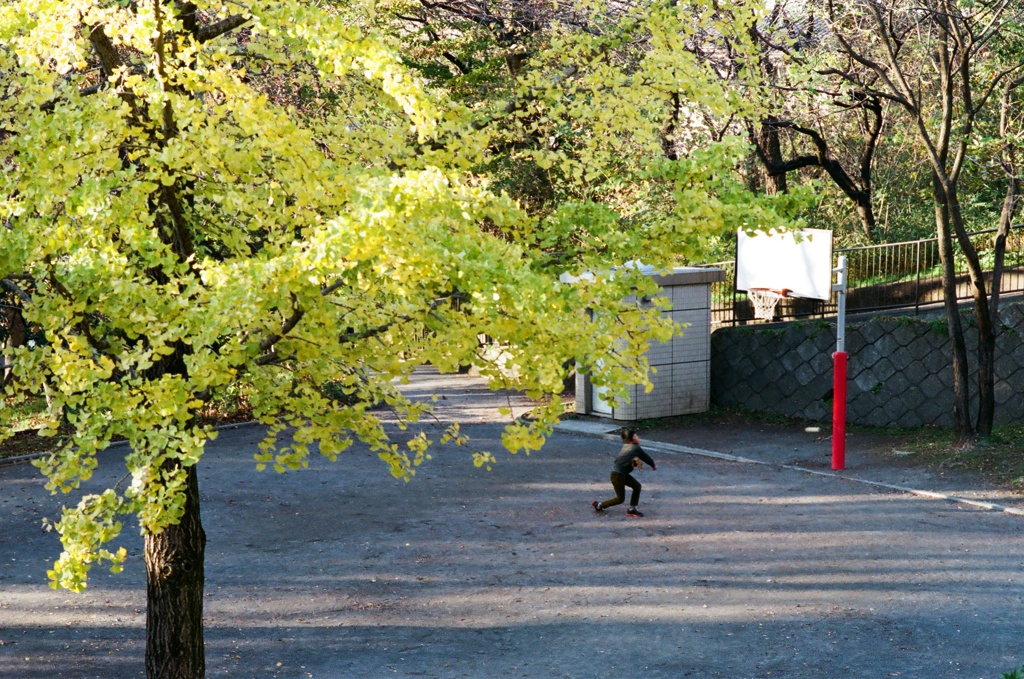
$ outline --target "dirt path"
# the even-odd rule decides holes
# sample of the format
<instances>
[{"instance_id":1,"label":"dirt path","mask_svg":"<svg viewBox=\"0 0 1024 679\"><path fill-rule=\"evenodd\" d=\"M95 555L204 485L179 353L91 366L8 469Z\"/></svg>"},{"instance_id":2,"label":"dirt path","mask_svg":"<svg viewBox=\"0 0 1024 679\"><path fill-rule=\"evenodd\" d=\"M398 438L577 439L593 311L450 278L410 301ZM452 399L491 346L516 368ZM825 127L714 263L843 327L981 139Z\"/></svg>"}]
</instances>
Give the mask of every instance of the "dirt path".
<instances>
[{"instance_id":1,"label":"dirt path","mask_svg":"<svg viewBox=\"0 0 1024 679\"><path fill-rule=\"evenodd\" d=\"M468 451L446 447L408 484L393 480L375 457L361 448L336 463L316 460L307 471L281 476L251 471L258 428L227 429L211 447L202 467L203 513L208 534L206 626L209 677L578 677L613 676L819 679L823 677L973 677L991 679L1024 662L1019 621L1024 617L1022 518L769 465L745 464L686 454L656 453L658 472L642 471L644 520L627 519L620 510L597 516L588 501L608 495L607 466L615 444L587 436L561 432L530 458L501 455L494 399L471 378L434 382L428 377L416 387L445 386L441 419L459 410L476 445L494 450L501 463L490 473L473 468ZM0 677L141 677L144 591L138 537L128 537L132 563L121 576L97 570L85 595L54 592L45 586L45 569L60 550L55 538L39 529L41 516L54 516L55 501L43 492L34 468L18 464L0 470ZM101 470L118 479L113 450ZM787 452L817 460L817 448Z\"/></svg>"}]
</instances>

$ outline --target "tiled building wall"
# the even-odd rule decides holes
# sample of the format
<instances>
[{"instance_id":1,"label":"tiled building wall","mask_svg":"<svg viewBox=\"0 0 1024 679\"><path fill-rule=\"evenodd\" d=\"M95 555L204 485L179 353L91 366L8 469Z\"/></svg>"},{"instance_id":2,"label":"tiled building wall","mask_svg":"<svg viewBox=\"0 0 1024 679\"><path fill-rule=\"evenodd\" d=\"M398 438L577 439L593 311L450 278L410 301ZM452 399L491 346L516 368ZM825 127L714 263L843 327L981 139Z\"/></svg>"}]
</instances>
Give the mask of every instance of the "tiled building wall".
<instances>
[{"instance_id":1,"label":"tiled building wall","mask_svg":"<svg viewBox=\"0 0 1024 679\"><path fill-rule=\"evenodd\" d=\"M864 322L847 324L846 349L848 355L847 418L850 423L887 427L952 426L952 381L948 335L944 319L911 317L877 317ZM822 421L832 418L833 363L832 355L835 350L835 325L823 320L719 329L711 337L711 397L714 404ZM1003 304L997 343L996 380L997 423L1024 421L1024 304ZM972 373L970 385L976 403L977 392L974 371L977 333L972 310L962 313Z\"/></svg>"},{"instance_id":2,"label":"tiled building wall","mask_svg":"<svg viewBox=\"0 0 1024 679\"><path fill-rule=\"evenodd\" d=\"M669 306L662 314L681 326L682 330L665 343L651 343L646 355L653 371L649 376L654 388L647 393L642 386L630 386L628 399L613 404L611 417L618 420L633 420L702 412L707 411L710 401L710 283L723 275L720 270L695 270L688 273L665 277L658 283L663 286L661 295L669 300ZM577 412L593 413L589 380L583 375L578 375L576 392Z\"/></svg>"},{"instance_id":3,"label":"tiled building wall","mask_svg":"<svg viewBox=\"0 0 1024 679\"><path fill-rule=\"evenodd\" d=\"M707 411L710 400L710 289L706 286L682 286L671 291L683 291L673 296L673 309L662 312L683 329L666 343L653 343L648 350L647 357L652 369L650 377L654 389L647 393L642 386L630 387L630 403L616 405L616 419L644 419ZM681 303L692 306L680 309L674 305Z\"/></svg>"}]
</instances>

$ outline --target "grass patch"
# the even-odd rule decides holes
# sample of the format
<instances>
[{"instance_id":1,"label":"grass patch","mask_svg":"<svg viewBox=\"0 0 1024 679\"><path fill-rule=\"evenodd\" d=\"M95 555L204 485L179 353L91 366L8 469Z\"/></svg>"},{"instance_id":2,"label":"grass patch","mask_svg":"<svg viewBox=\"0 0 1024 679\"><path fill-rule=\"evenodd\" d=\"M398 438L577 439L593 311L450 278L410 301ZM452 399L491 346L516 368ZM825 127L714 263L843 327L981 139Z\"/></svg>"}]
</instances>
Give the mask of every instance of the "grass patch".
<instances>
[{"instance_id":1,"label":"grass patch","mask_svg":"<svg viewBox=\"0 0 1024 679\"><path fill-rule=\"evenodd\" d=\"M14 431L19 432L25 430L38 428L46 418L47 408L45 399L41 398L30 399L30 400L17 402L5 401L3 408L9 411Z\"/></svg>"},{"instance_id":2,"label":"grass patch","mask_svg":"<svg viewBox=\"0 0 1024 679\"><path fill-rule=\"evenodd\" d=\"M929 433L908 440L905 447L919 454L922 461L939 468L963 470L984 474L1000 485L1008 486L1017 493L1024 493L1024 422L996 428L990 437L966 444L956 443L951 430L933 430Z\"/></svg>"},{"instance_id":3,"label":"grass patch","mask_svg":"<svg viewBox=\"0 0 1024 679\"><path fill-rule=\"evenodd\" d=\"M966 443L956 441L954 431L948 428L924 427L908 429L877 428L853 426L848 431L877 434L891 438L893 449L913 453L913 459L921 465L938 469L960 470L984 475L994 484L1008 488L1024 495L1024 422L997 427L989 438Z\"/></svg>"},{"instance_id":4,"label":"grass patch","mask_svg":"<svg viewBox=\"0 0 1024 679\"><path fill-rule=\"evenodd\" d=\"M11 398L3 400L2 406L10 420L12 436L0 442L0 459L40 453L51 450L65 441L70 432L63 428L53 437L42 437L38 435L38 430L47 419L47 404L43 397L29 399Z\"/></svg>"}]
</instances>

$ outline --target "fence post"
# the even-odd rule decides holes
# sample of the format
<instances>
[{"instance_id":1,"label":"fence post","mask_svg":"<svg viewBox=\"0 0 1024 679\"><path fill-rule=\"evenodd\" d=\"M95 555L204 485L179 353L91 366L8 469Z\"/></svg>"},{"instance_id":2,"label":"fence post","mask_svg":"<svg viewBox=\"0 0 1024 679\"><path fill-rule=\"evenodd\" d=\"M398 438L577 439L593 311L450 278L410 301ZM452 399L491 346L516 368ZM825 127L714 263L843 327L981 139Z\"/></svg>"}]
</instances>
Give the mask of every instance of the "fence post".
<instances>
[{"instance_id":1,"label":"fence post","mask_svg":"<svg viewBox=\"0 0 1024 679\"><path fill-rule=\"evenodd\" d=\"M915 283L915 315L919 315L920 301L921 266L921 242L919 239L916 244L916 259L915 272L916 276Z\"/></svg>"}]
</instances>

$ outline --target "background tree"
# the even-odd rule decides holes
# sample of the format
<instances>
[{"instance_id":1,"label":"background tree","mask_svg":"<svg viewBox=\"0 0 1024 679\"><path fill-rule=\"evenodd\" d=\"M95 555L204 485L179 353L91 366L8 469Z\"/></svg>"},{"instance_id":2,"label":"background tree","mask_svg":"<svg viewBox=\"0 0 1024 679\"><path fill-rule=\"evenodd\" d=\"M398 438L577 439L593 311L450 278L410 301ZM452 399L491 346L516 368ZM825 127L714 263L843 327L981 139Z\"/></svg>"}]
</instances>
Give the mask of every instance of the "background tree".
<instances>
[{"instance_id":1,"label":"background tree","mask_svg":"<svg viewBox=\"0 0 1024 679\"><path fill-rule=\"evenodd\" d=\"M961 179L986 128L993 133L1006 134L1010 131L990 124L1000 118L1000 93L1017 87L1024 64L1024 55L1018 50L1024 10L1017 3L1001 0L968 4L942 0L909 3L901 0L860 0L842 5L828 1L829 26L847 63L830 69L852 85L897 104L909 116L931 172L935 223L943 274L945 308L953 354L954 420L959 438L991 434L995 406L994 387L995 335L997 326L980 257L969 237L961 196ZM978 409L976 421L971 422L967 351L957 302L955 268L956 247L966 262L978 329ZM995 267L1001 269L1002 250L998 250Z\"/></svg>"},{"instance_id":2,"label":"background tree","mask_svg":"<svg viewBox=\"0 0 1024 679\"><path fill-rule=\"evenodd\" d=\"M789 191L788 176L821 177L847 201L852 202L861 240L874 240L877 223L873 198L873 173L877 149L882 142L888 108L880 98L857 89L828 74L821 65L821 54L830 54L827 24L812 2L776 2L762 15L754 15L749 7L715 6L713 16L726 25L746 27L746 33L722 32L709 22L701 22L684 46L717 75L724 87L734 90L748 102L746 106L723 112L702 111L708 129L743 130L754 152L746 173L751 189L774 194ZM806 178L794 182L795 187L806 182Z\"/></svg>"},{"instance_id":3,"label":"background tree","mask_svg":"<svg viewBox=\"0 0 1024 679\"><path fill-rule=\"evenodd\" d=\"M772 2L768 11L749 27L749 35L723 34L712 28L696 32L685 45L710 66L727 87L734 88L758 105L717 115L701 110L708 135L745 130L754 151L744 173L753 189L775 193L817 179L818 205L806 211L807 220L828 225L845 244L927 238L933 229L931 177L924 147L919 143L911 115L892 100L880 94L878 76L844 52L829 21L828 2L791 1ZM995 184L985 167L992 164L991 156L983 163L967 164L960 178L961 193L972 197L961 205L967 222L995 225L1002 200L1002 182ZM1007 59L1009 48L981 52L978 57L982 64ZM715 11L723 16L737 11L736 21L743 25L750 9L719 5ZM927 61L927 51L904 49L901 57L921 67L920 59ZM847 31L846 37L857 48L859 36ZM856 82L843 75L853 70L860 74ZM986 114L984 118L993 123L996 117Z\"/></svg>"},{"instance_id":4,"label":"background tree","mask_svg":"<svg viewBox=\"0 0 1024 679\"><path fill-rule=\"evenodd\" d=\"M1004 224L1004 235L995 237L994 274L998 280L1006 231L1017 202L1000 194L1004 185L1016 196L1010 171L1014 130L999 128L999 91L1015 92L1019 65L1019 11L1012 3L990 2L959 8L957 4L936 2L919 8L899 2L829 3L774 3L762 14L748 5L724 3L652 2L634 6L616 5L604 14L591 5L573 15L554 9L529 25L533 58L519 63L516 93L500 92L519 101L500 116L503 128L490 160L530 171L510 173L508 187L537 198L536 213L582 198L617 204L635 225L679 218L664 209L667 183L646 160L657 155L683 162L709 142L744 130L757 154L770 194L787 190L786 175L808 169L830 181L819 184L820 206L807 216L843 224L850 202L864 240L878 239L878 202L885 233L914 238L926 236L919 224L934 196L935 161L951 163L943 175L955 179L957 216L944 230L951 235L947 256L947 305L956 308L953 236L969 264L975 299L987 297L981 259L968 239L965 224ZM996 298L975 305L981 333L978 418L970 423L965 351L958 316L949 322L956 353L956 401L967 425L957 427L963 437L990 431L993 414L995 316L986 309ZM605 120L660 120L660 126L624 135ZM903 70L919 101L891 89L901 81L885 69ZM501 13L477 4L452 6L490 18ZM893 49L891 66L881 41L888 30ZM582 243L595 241L580 229L573 234ZM949 151L959 144L964 151L957 162ZM606 119L587 119L589 111L599 111Z\"/></svg>"},{"instance_id":5,"label":"background tree","mask_svg":"<svg viewBox=\"0 0 1024 679\"><path fill-rule=\"evenodd\" d=\"M707 30L688 47L713 66L725 83L748 92L761 104L750 107L744 119L760 164L767 172L765 188L774 192L789 188L779 178L798 169L819 168L855 207L864 236L873 238L877 227L875 196L887 199L886 216L896 194L905 193L903 221L925 216L911 204L925 196L934 209L930 219L939 238L945 303L953 354L955 418L958 436L963 439L991 433L995 407L994 376L998 289L1007 233L1018 206L1016 156L1019 130L1012 112L1024 64L1021 48L1021 8L1011 2L960 3L940 0L918 4L893 0L865 0L842 4L829 0L816 3L774 3L766 17L751 24L750 31L755 49L736 50L743 37ZM972 421L966 345L957 302L956 258L965 261L979 334L976 418ZM967 233L969 224L999 225L992 249L991 278L986 278L983 259ZM817 216L833 216L836 200L826 197ZM878 164L882 165L882 192L875 191ZM882 141L886 150L879 160Z\"/></svg>"},{"instance_id":6,"label":"background tree","mask_svg":"<svg viewBox=\"0 0 1024 679\"><path fill-rule=\"evenodd\" d=\"M646 342L668 337L657 311L623 304L624 297L654 292L651 281L623 263L640 258L659 267L670 264L678 247L697 248L709 233L782 225L793 198L759 201L745 193L731 172L746 149L733 143L705 145L681 159L645 158L645 149L660 148L668 90L706 99L716 95L678 65L649 62L635 79L632 62L608 60L615 42L565 34L534 59L530 78L520 74L511 98L471 105L405 67L388 39L374 32L363 5L315 6L297 2L251 2L243 14L230 14L221 3L162 0L26 0L0 5L0 160L0 282L21 300L25 320L46 333L41 346L14 348L8 395L33 396L53 387L47 434L66 421L72 438L38 464L55 492L73 492L98 466L96 455L116 437L128 439L125 481L66 508L55 526L64 550L50 574L52 585L80 590L93 563L109 562L116 571L127 555L115 545L124 515L136 515L144 536L148 602L146 668L148 677L203 677L202 622L204 535L196 468L214 431L197 423L196 412L227 389L243 391L268 433L255 462L281 471L304 466L312 447L332 460L359 439L376 451L395 477L410 478L432 445L423 432L393 443L374 409L388 406L410 427L427 407L406 401L394 383L427 361L444 372L476 364L494 385L552 397L533 424L510 423L502 441L511 452L538 448L559 413L565 361L572 359L615 395L630 381L646 380ZM530 214L495 188L485 169L507 126L545 139L562 125L554 146L529 148L531 162L561 171L566 195L542 214ZM649 210L626 201L632 189L615 178L622 167L667 205ZM502 342L511 372L493 364L477 345L480 333ZM648 17L636 13L615 34L629 38ZM440 440L466 442L456 425ZM494 461L489 451L475 452L478 466Z\"/></svg>"}]
</instances>

